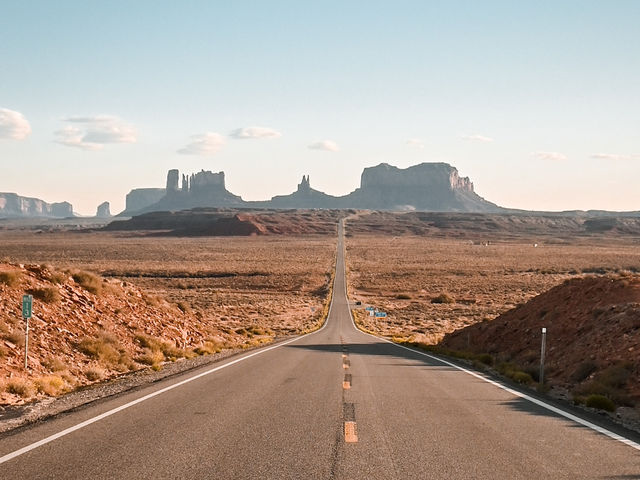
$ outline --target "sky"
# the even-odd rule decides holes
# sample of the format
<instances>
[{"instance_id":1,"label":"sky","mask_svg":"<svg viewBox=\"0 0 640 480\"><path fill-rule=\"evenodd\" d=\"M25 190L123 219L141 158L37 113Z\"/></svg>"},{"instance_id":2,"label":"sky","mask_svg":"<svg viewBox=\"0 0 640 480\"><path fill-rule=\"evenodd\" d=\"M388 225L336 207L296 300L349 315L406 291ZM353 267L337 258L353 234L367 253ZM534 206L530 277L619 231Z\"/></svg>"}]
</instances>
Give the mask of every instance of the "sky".
<instances>
[{"instance_id":1,"label":"sky","mask_svg":"<svg viewBox=\"0 0 640 480\"><path fill-rule=\"evenodd\" d=\"M188 173L204 170L225 171L227 189L249 201L293 192L303 175L309 175L313 189L344 196L359 186L361 169L384 162L403 168L423 162L448 162L473 181L478 195L505 207L541 210L591 209L640 211L640 0L479 1L275 1L70 1L0 0L0 192L13 192L51 202L70 201L78 214L94 214L98 204L109 200L113 214L124 209L125 195L135 187L164 187L168 168Z\"/></svg>"}]
</instances>

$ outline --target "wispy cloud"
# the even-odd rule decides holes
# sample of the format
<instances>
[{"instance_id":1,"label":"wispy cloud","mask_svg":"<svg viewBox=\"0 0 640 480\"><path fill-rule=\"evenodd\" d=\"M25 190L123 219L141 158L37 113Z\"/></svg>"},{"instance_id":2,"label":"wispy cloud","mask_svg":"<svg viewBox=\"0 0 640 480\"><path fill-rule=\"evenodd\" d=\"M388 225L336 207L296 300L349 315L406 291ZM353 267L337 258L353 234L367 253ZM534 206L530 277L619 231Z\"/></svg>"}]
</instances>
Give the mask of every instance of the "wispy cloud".
<instances>
[{"instance_id":1,"label":"wispy cloud","mask_svg":"<svg viewBox=\"0 0 640 480\"><path fill-rule=\"evenodd\" d=\"M308 145L308 148L314 150L318 150L336 152L340 150L339 146L332 140L321 140L323 141L318 141Z\"/></svg>"},{"instance_id":2,"label":"wispy cloud","mask_svg":"<svg viewBox=\"0 0 640 480\"><path fill-rule=\"evenodd\" d=\"M0 108L0 139L23 140L31 133L31 127L29 123L22 113L4 108Z\"/></svg>"},{"instance_id":3,"label":"wispy cloud","mask_svg":"<svg viewBox=\"0 0 640 480\"><path fill-rule=\"evenodd\" d=\"M640 155L628 155L620 154L600 153L592 154L590 158L608 160L621 161L636 160L640 159Z\"/></svg>"},{"instance_id":4,"label":"wispy cloud","mask_svg":"<svg viewBox=\"0 0 640 480\"><path fill-rule=\"evenodd\" d=\"M253 127L249 127L239 128L231 132L229 136L235 139L271 139L281 137L281 133L273 129L265 127L251 126Z\"/></svg>"},{"instance_id":5,"label":"wispy cloud","mask_svg":"<svg viewBox=\"0 0 640 480\"><path fill-rule=\"evenodd\" d=\"M464 140L477 142L486 143L492 142L495 140L494 139L490 137L477 134L473 134L475 135L462 135L460 138Z\"/></svg>"},{"instance_id":6,"label":"wispy cloud","mask_svg":"<svg viewBox=\"0 0 640 480\"><path fill-rule=\"evenodd\" d=\"M424 149L425 146L423 140L416 138L412 138L408 140L405 143L411 147L418 149Z\"/></svg>"},{"instance_id":7,"label":"wispy cloud","mask_svg":"<svg viewBox=\"0 0 640 480\"><path fill-rule=\"evenodd\" d=\"M99 115L86 117L75 116L66 118L63 121L70 124L55 132L55 141L66 146L84 149L85 150L99 150L103 148L105 144L120 143L135 143L137 140L137 132L133 127L117 117L108 115Z\"/></svg>"},{"instance_id":8,"label":"wispy cloud","mask_svg":"<svg viewBox=\"0 0 640 480\"><path fill-rule=\"evenodd\" d=\"M563 161L567 160L568 158L567 156L561 153L557 152L545 152L539 151L541 152L534 152L530 155L540 160Z\"/></svg>"},{"instance_id":9,"label":"wispy cloud","mask_svg":"<svg viewBox=\"0 0 640 480\"><path fill-rule=\"evenodd\" d=\"M218 152L222 148L225 143L225 137L217 133L211 132L207 132L203 134L194 135L190 137L192 141L184 147L178 150L177 153L191 155L212 155Z\"/></svg>"}]
</instances>

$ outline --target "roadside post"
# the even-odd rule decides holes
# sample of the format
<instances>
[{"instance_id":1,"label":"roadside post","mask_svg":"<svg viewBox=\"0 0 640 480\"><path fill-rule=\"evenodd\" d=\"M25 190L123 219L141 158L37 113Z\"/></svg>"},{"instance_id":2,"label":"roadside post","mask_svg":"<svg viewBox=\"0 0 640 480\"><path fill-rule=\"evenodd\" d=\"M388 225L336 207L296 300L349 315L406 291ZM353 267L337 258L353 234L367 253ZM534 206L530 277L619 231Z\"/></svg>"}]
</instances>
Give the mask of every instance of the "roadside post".
<instances>
[{"instance_id":1,"label":"roadside post","mask_svg":"<svg viewBox=\"0 0 640 480\"><path fill-rule=\"evenodd\" d=\"M539 379L540 384L543 385L544 383L544 365L545 361L546 341L546 336L547 330L544 326L542 329L541 350L540 370Z\"/></svg>"},{"instance_id":2,"label":"roadside post","mask_svg":"<svg viewBox=\"0 0 640 480\"><path fill-rule=\"evenodd\" d=\"M25 370L28 369L28 356L29 334L29 320L32 315L32 309L33 299L32 295L23 295L22 302L22 317L26 320L25 335L25 353L24 364Z\"/></svg>"}]
</instances>

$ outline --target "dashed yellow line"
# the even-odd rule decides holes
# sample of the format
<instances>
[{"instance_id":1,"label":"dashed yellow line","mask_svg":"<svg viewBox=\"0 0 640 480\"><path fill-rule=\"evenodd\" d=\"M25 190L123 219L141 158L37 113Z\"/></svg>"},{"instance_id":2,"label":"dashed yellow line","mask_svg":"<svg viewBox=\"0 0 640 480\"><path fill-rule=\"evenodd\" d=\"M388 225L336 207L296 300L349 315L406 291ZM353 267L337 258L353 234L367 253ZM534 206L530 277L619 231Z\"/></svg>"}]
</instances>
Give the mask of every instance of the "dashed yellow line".
<instances>
[{"instance_id":1,"label":"dashed yellow line","mask_svg":"<svg viewBox=\"0 0 640 480\"><path fill-rule=\"evenodd\" d=\"M343 389L347 390L351 388L351 383L348 381L343 381Z\"/></svg>"},{"instance_id":2,"label":"dashed yellow line","mask_svg":"<svg viewBox=\"0 0 640 480\"><path fill-rule=\"evenodd\" d=\"M344 424L344 434L346 443L357 443L358 441L357 430L355 421L346 421Z\"/></svg>"}]
</instances>

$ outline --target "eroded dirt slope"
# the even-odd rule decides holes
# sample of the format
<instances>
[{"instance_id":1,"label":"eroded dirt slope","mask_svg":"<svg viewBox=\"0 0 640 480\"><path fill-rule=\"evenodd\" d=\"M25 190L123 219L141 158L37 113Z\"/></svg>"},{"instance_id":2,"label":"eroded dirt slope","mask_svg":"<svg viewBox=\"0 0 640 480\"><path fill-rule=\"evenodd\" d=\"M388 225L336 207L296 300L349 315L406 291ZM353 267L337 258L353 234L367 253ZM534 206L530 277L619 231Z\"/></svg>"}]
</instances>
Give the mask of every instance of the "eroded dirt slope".
<instances>
[{"instance_id":1,"label":"eroded dirt slope","mask_svg":"<svg viewBox=\"0 0 640 480\"><path fill-rule=\"evenodd\" d=\"M618 405L640 405L640 275L610 275L597 277L589 276L569 280L535 297L526 303L510 310L494 319L476 324L446 335L440 345L455 350L492 354L499 361L513 362L520 368L535 375L539 364L542 326L547 328L546 378L551 384L567 387L577 399L592 394L599 394L609 397Z\"/></svg>"}]
</instances>

